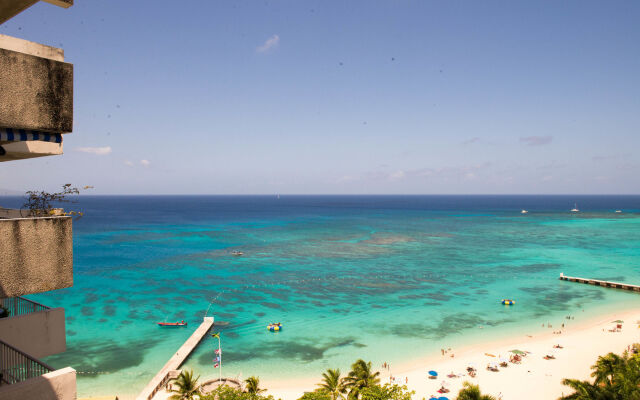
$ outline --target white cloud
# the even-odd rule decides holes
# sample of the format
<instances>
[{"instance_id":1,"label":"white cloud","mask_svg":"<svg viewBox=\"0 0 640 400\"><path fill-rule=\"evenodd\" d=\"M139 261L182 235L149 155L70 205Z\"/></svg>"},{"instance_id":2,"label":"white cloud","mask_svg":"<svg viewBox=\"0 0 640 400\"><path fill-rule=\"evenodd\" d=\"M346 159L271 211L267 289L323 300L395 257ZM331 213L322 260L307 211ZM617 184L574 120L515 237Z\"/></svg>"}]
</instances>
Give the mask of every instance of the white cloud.
<instances>
[{"instance_id":1,"label":"white cloud","mask_svg":"<svg viewBox=\"0 0 640 400\"><path fill-rule=\"evenodd\" d=\"M521 143L524 143L529 146L536 146L550 144L552 141L553 137L551 136L530 136L528 137L521 137L520 140Z\"/></svg>"},{"instance_id":2,"label":"white cloud","mask_svg":"<svg viewBox=\"0 0 640 400\"><path fill-rule=\"evenodd\" d=\"M140 164L145 167L148 167L150 165L150 161L146 160L147 159L142 159L141 161L140 159Z\"/></svg>"},{"instance_id":3,"label":"white cloud","mask_svg":"<svg viewBox=\"0 0 640 400\"><path fill-rule=\"evenodd\" d=\"M134 166L133 162L132 162L128 160L127 160L123 162L125 163L124 164L127 166L132 167Z\"/></svg>"},{"instance_id":4,"label":"white cloud","mask_svg":"<svg viewBox=\"0 0 640 400\"><path fill-rule=\"evenodd\" d=\"M392 180L400 180L404 178L405 178L406 174L405 171L401 170L398 170L389 174L389 179Z\"/></svg>"},{"instance_id":5,"label":"white cloud","mask_svg":"<svg viewBox=\"0 0 640 400\"><path fill-rule=\"evenodd\" d=\"M275 47L279 44L280 37L278 36L276 33L265 41L263 45L257 47L256 51L262 53L266 52Z\"/></svg>"},{"instance_id":6,"label":"white cloud","mask_svg":"<svg viewBox=\"0 0 640 400\"><path fill-rule=\"evenodd\" d=\"M104 146L106 147L81 147L74 149L77 151L91 154L100 155L107 155L111 153L113 149L109 146Z\"/></svg>"}]
</instances>

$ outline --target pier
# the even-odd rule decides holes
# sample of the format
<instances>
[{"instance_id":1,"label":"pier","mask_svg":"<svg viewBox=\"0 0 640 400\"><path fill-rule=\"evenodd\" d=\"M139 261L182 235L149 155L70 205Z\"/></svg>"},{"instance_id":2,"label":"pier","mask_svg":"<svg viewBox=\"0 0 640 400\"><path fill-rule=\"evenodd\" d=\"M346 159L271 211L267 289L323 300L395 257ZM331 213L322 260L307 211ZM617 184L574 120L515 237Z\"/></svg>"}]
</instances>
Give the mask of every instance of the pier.
<instances>
[{"instance_id":1,"label":"pier","mask_svg":"<svg viewBox=\"0 0 640 400\"><path fill-rule=\"evenodd\" d=\"M562 272L559 279L562 280L598 286L619 289L640 292L640 286L623 283L606 281L602 280L581 278L575 277L565 276Z\"/></svg>"},{"instance_id":2,"label":"pier","mask_svg":"<svg viewBox=\"0 0 640 400\"><path fill-rule=\"evenodd\" d=\"M204 317L203 321L193 334L192 334L147 385L137 397L136 400L151 400L158 391L171 379L176 378L179 374L179 369L186 359L193 351L209 331L214 323L214 317Z\"/></svg>"}]
</instances>

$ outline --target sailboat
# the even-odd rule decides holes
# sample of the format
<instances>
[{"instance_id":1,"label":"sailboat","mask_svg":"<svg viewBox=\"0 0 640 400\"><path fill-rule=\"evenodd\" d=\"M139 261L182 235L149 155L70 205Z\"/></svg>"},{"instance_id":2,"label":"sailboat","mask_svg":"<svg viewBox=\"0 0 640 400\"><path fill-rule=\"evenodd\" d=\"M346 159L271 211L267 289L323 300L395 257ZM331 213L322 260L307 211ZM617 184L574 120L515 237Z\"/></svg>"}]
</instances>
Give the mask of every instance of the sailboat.
<instances>
[{"instance_id":1,"label":"sailboat","mask_svg":"<svg viewBox=\"0 0 640 400\"><path fill-rule=\"evenodd\" d=\"M523 209L521 210L521 214L526 214L529 212L527 210Z\"/></svg>"},{"instance_id":2,"label":"sailboat","mask_svg":"<svg viewBox=\"0 0 640 400\"><path fill-rule=\"evenodd\" d=\"M577 207L577 203L574 203L574 208L570 211L576 213L580 211L579 210Z\"/></svg>"}]
</instances>

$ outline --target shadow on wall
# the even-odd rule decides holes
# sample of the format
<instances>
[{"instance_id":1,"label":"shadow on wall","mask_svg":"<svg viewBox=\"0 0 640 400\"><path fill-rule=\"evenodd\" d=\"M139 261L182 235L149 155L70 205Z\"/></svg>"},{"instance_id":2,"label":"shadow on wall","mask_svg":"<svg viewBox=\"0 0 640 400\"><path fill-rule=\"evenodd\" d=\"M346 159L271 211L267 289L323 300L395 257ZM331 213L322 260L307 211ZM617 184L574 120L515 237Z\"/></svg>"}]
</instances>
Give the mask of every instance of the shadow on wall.
<instances>
[{"instance_id":1,"label":"shadow on wall","mask_svg":"<svg viewBox=\"0 0 640 400\"><path fill-rule=\"evenodd\" d=\"M22 400L26 399L37 400L77 400L76 385L76 370L68 367L24 381L9 385L4 384L0 386L0 398L4 400Z\"/></svg>"}]
</instances>

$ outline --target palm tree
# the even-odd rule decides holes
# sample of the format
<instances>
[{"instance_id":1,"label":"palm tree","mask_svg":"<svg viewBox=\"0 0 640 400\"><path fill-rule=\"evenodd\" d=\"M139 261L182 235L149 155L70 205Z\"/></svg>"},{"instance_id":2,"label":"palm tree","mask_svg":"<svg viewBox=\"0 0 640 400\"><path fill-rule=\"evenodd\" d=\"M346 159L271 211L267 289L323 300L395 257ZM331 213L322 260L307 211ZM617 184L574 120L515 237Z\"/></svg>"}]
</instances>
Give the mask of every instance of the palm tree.
<instances>
[{"instance_id":1,"label":"palm tree","mask_svg":"<svg viewBox=\"0 0 640 400\"><path fill-rule=\"evenodd\" d=\"M457 399L460 400L496 400L496 398L492 396L488 395L482 395L478 385L471 384L471 383L466 381L463 383L463 387L458 394Z\"/></svg>"},{"instance_id":2,"label":"palm tree","mask_svg":"<svg viewBox=\"0 0 640 400\"><path fill-rule=\"evenodd\" d=\"M329 369L322 374L322 382L317 385L321 388L318 390L324 391L330 394L332 400L337 400L342 398L346 390L343 379L341 379L340 374L340 370Z\"/></svg>"},{"instance_id":3,"label":"palm tree","mask_svg":"<svg viewBox=\"0 0 640 400\"><path fill-rule=\"evenodd\" d=\"M174 383L177 387L177 389L172 389L171 392L175 394L170 397L170 400L194 400L196 395L200 396L200 385L196 382L198 382L199 376L193 380L193 371L182 371Z\"/></svg>"},{"instance_id":4,"label":"palm tree","mask_svg":"<svg viewBox=\"0 0 640 400\"><path fill-rule=\"evenodd\" d=\"M609 399L615 399L611 393L606 393L606 389L586 381L582 381L574 379L564 379L561 384L571 387L575 392L570 395L562 397L561 399L574 400L589 400L596 399L600 400Z\"/></svg>"},{"instance_id":5,"label":"palm tree","mask_svg":"<svg viewBox=\"0 0 640 400\"><path fill-rule=\"evenodd\" d=\"M259 378L254 376L251 376L244 381L245 383L245 392L251 394L249 395L255 396L266 390L267 389L261 389L259 386Z\"/></svg>"},{"instance_id":6,"label":"palm tree","mask_svg":"<svg viewBox=\"0 0 640 400\"><path fill-rule=\"evenodd\" d=\"M595 377L594 384L599 385L603 384L607 386L612 386L614 383L614 377L618 369L626 364L627 357L621 357L613 353L610 353L604 356L599 356L595 364L590 368L594 370L591 374L592 377Z\"/></svg>"},{"instance_id":7,"label":"palm tree","mask_svg":"<svg viewBox=\"0 0 640 400\"><path fill-rule=\"evenodd\" d=\"M351 399L355 399L359 398L362 389L379 384L380 380L379 377L380 373L378 372L373 373L372 370L371 362L366 363L363 359L359 359L352 365L352 369L344 379L345 386L349 391L348 397Z\"/></svg>"}]
</instances>

